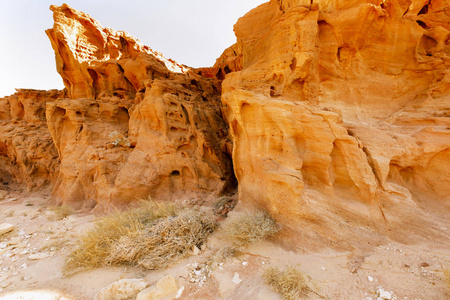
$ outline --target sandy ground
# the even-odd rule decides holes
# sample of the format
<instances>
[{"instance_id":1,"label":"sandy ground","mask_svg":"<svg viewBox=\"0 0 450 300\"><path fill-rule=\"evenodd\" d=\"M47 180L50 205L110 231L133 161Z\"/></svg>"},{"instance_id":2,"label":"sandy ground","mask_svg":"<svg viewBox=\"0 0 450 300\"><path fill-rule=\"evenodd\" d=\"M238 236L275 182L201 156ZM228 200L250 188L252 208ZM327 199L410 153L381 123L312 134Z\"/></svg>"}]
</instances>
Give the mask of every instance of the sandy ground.
<instances>
[{"instance_id":1,"label":"sandy ground","mask_svg":"<svg viewBox=\"0 0 450 300\"><path fill-rule=\"evenodd\" d=\"M52 213L46 197L25 197L18 194L11 193L0 202L0 223L11 223L17 227L14 231L0 237L0 299L92 299L99 290L111 283L123 278L144 278L150 285L168 274L175 277L184 289L180 299L280 299L282 298L263 283L262 274L265 268L270 265L281 267L295 264L309 279L311 284L320 296L313 294L308 299L377 299L377 291L381 288L389 293L393 299L450 299L450 295L442 276L443 267L450 268L450 245L433 240L413 245L405 245L394 242L379 246L363 253L358 253L329 251L317 253L294 253L269 242L264 242L250 247L245 255L227 260L216 268L206 277L201 267L215 249L223 247L224 243L220 233L215 234L210 240L205 250L182 261L170 269L155 271L145 271L141 269L128 267L101 268L66 277L61 272L66 257L78 236L93 226L93 215L77 213L59 221L48 220ZM240 279L240 283L232 282L236 276Z\"/></svg>"}]
</instances>

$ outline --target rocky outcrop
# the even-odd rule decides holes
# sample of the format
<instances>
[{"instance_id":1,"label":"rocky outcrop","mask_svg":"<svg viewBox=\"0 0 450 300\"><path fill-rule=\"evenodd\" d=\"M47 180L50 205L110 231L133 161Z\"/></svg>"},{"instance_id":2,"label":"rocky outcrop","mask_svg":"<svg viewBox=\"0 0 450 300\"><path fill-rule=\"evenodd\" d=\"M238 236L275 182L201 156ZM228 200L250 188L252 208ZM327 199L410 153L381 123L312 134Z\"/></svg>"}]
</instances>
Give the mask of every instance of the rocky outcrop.
<instances>
[{"instance_id":1,"label":"rocky outcrop","mask_svg":"<svg viewBox=\"0 0 450 300\"><path fill-rule=\"evenodd\" d=\"M52 7L55 23L47 32L55 52L57 67L66 87L65 92L20 90L14 95L0 100L0 181L25 183L30 190L53 183L55 198L73 205L102 208L111 204L123 204L148 195L162 199L204 199L234 189L238 178L239 205L263 208L283 225L285 236L292 240L293 233L311 242L308 247L338 246L343 247L363 246L367 239L376 244L385 235L401 241L407 232L430 237L443 234L433 223L433 218L446 217L450 198L450 35L449 8L444 0L307 0L271 0L243 16L234 27L238 42L226 50L212 68L193 69L175 62L152 50L127 33L103 27L91 17L66 5Z\"/></svg>"},{"instance_id":2,"label":"rocky outcrop","mask_svg":"<svg viewBox=\"0 0 450 300\"><path fill-rule=\"evenodd\" d=\"M59 169L59 157L47 128L45 115L46 103L54 101L59 97L63 96L65 92L56 90L46 91L23 89L17 89L16 93L10 96L4 98L0 98L0 184L7 186L18 184L25 186L27 190L32 191L47 187L50 187L56 176Z\"/></svg>"},{"instance_id":3,"label":"rocky outcrop","mask_svg":"<svg viewBox=\"0 0 450 300\"><path fill-rule=\"evenodd\" d=\"M444 1L339 1L293 1L273 0L256 8L239 20L234 29L237 37L236 60L242 61L242 71L229 73L223 83L222 98L233 141L233 162L239 185L239 198L242 203L263 208L269 211L281 222L295 231L309 232L304 227L314 228L306 235L321 236L326 240L338 241L340 237L360 234L343 229L338 233L330 235L333 228L344 222L372 225L384 231L393 223L402 221L383 207L395 199L410 207L419 199L430 201L448 201L450 182L449 80L450 50L449 40L450 26Z\"/></svg>"},{"instance_id":4,"label":"rocky outcrop","mask_svg":"<svg viewBox=\"0 0 450 300\"><path fill-rule=\"evenodd\" d=\"M49 8L53 11L54 24L53 28L46 31L55 52L57 70L60 74L68 91L68 95L70 99L87 98L97 98L101 96L116 96L122 98L132 98L138 92L145 88L146 83L154 77L166 77L171 72L185 73L188 68L171 60L143 45L135 38L126 32L105 28L97 21L88 15L72 8L66 3L59 7L54 5Z\"/></svg>"},{"instance_id":5,"label":"rocky outcrop","mask_svg":"<svg viewBox=\"0 0 450 300\"><path fill-rule=\"evenodd\" d=\"M219 194L232 186L234 177L230 159L226 152L231 149L227 136L227 128L222 117L220 107L220 85L218 79L207 79L185 66L178 64L145 46L127 33L105 28L89 16L66 5L52 7L55 23L53 28L47 31L56 55L57 68L63 79L70 96L47 105L48 126L61 160L60 174L56 183L55 194L64 201L79 204L84 200L92 204L125 203L140 197L151 196L164 199L193 198Z\"/></svg>"}]
</instances>

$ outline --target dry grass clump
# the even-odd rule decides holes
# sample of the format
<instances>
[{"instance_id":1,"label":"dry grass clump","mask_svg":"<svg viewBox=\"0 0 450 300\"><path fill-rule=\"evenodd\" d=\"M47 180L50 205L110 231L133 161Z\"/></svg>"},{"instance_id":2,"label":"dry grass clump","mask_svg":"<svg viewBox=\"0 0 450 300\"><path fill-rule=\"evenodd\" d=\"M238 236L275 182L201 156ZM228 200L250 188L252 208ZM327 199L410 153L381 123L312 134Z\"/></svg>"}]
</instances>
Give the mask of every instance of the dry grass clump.
<instances>
[{"instance_id":1,"label":"dry grass clump","mask_svg":"<svg viewBox=\"0 0 450 300\"><path fill-rule=\"evenodd\" d=\"M227 235L232 241L235 246L241 248L262 240L267 237L273 236L275 234L280 230L280 226L264 212L251 213L245 213L241 214L231 219L224 224L224 230Z\"/></svg>"},{"instance_id":2,"label":"dry grass clump","mask_svg":"<svg viewBox=\"0 0 450 300\"><path fill-rule=\"evenodd\" d=\"M447 288L450 293L450 269L448 268L444 268L443 271L444 279L447 285Z\"/></svg>"},{"instance_id":3,"label":"dry grass clump","mask_svg":"<svg viewBox=\"0 0 450 300\"><path fill-rule=\"evenodd\" d=\"M194 245L198 246L205 242L210 233L216 228L216 223L202 213L192 210L178 210L175 205L170 203L164 203L146 202L139 207L123 212L118 212L100 219L93 229L80 238L76 248L67 258L64 270L67 276L80 270L94 268L102 266L123 264L140 265L148 269L156 269L163 268L171 264L176 260L187 255Z\"/></svg>"},{"instance_id":4,"label":"dry grass clump","mask_svg":"<svg viewBox=\"0 0 450 300\"><path fill-rule=\"evenodd\" d=\"M293 300L302 299L303 297L307 297L314 292L309 286L305 277L303 273L296 268L290 266L283 270L279 270L278 268L274 267L267 268L264 273L264 277L265 283L269 285L272 289L281 294L283 299L288 300Z\"/></svg>"},{"instance_id":5,"label":"dry grass clump","mask_svg":"<svg viewBox=\"0 0 450 300\"><path fill-rule=\"evenodd\" d=\"M216 228L216 223L210 218L203 213L193 210L187 210L182 212L178 216L164 218L157 222L152 226L138 232L134 235L129 235L121 237L115 245L107 258L107 262L112 264L117 263L128 263L140 265L148 269L157 269L164 268L168 266L178 259L187 256L194 246L199 246L205 242L207 238Z\"/></svg>"},{"instance_id":6,"label":"dry grass clump","mask_svg":"<svg viewBox=\"0 0 450 300\"><path fill-rule=\"evenodd\" d=\"M63 219L75 213L75 211L71 206L64 204L61 206L57 206L50 209L52 214L51 215L48 219L52 221L58 221Z\"/></svg>"}]
</instances>

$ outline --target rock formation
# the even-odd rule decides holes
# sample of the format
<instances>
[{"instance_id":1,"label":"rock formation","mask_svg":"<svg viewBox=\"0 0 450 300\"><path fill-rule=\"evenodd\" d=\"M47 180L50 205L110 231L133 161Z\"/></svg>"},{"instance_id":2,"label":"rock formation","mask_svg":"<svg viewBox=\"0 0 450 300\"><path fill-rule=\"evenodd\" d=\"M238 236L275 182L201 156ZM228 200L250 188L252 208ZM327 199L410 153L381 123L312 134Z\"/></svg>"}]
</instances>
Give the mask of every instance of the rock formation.
<instances>
[{"instance_id":1,"label":"rock formation","mask_svg":"<svg viewBox=\"0 0 450 300\"><path fill-rule=\"evenodd\" d=\"M127 33L105 28L89 16L66 5L52 7L55 23L53 29L46 30L56 54L57 69L64 81L69 98L56 101L47 106L48 126L61 160L60 174L55 187L56 196L65 201L75 203L85 200L95 203L102 202L126 203L137 198L149 195L160 198L171 199L182 197L217 195L233 185L234 176L230 159L227 155L227 129L222 117L220 107L220 86L218 80L204 78L186 66L180 65L145 46Z\"/></svg>"},{"instance_id":2,"label":"rock formation","mask_svg":"<svg viewBox=\"0 0 450 300\"><path fill-rule=\"evenodd\" d=\"M50 187L56 178L59 167L59 157L47 128L45 113L46 103L56 100L59 97L63 97L64 93L56 90L46 91L23 89L17 89L16 93L8 97L0 98L0 185L7 186L15 184L19 184L24 186L29 190L37 190Z\"/></svg>"},{"instance_id":3,"label":"rock formation","mask_svg":"<svg viewBox=\"0 0 450 300\"><path fill-rule=\"evenodd\" d=\"M330 230L346 219L361 224L361 220L370 219L375 226L381 229L392 221L383 208L388 202L398 198L405 206L414 205L413 198L448 202L450 193L450 156L449 105L450 99L449 70L450 58L448 6L442 1L342 1L293 1L273 0L256 8L239 20L234 29L237 37L237 57L227 61L242 61L242 70L227 75L223 85L222 101L226 106L226 115L233 141L233 162L239 185L239 200L266 209L288 226L297 230L306 225L316 230L312 235L329 237Z\"/></svg>"},{"instance_id":4,"label":"rock formation","mask_svg":"<svg viewBox=\"0 0 450 300\"><path fill-rule=\"evenodd\" d=\"M104 207L111 203L122 204L147 195L162 199L202 199L232 190L238 181L239 205L265 209L283 225L287 234L293 233L317 241L316 245L348 246L369 238L375 243L379 237L370 227L399 240L406 231L432 236L440 233L431 229L425 233L420 228L433 227L430 209L437 215L447 210L450 197L450 6L442 0L271 0L243 16L234 27L238 42L226 50L212 68L193 69L175 62L152 50L127 33L103 27L88 15L65 5L52 7L55 23L47 32L55 53L57 67L66 87L65 91L38 92L20 89L15 95L0 100L0 162L0 181L5 182L24 182L30 189L53 183L55 197L76 206Z\"/></svg>"}]
</instances>

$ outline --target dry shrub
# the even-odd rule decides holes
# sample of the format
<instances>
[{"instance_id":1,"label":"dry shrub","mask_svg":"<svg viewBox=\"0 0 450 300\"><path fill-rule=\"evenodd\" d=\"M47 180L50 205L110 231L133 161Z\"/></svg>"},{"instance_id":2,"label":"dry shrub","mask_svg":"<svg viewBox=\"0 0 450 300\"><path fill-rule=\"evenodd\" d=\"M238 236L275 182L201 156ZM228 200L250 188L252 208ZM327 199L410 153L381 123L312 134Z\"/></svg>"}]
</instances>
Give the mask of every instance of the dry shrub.
<instances>
[{"instance_id":1,"label":"dry shrub","mask_svg":"<svg viewBox=\"0 0 450 300\"><path fill-rule=\"evenodd\" d=\"M140 204L141 206L122 212L118 212L102 218L96 223L94 228L81 237L75 250L67 257L64 269L64 274L69 275L81 270L110 265L125 264L139 264L148 268L162 268L171 263L176 259L185 255L193 246L203 243L208 235L212 232L216 225L201 213L191 210L179 210L173 203L157 203L151 201Z\"/></svg>"},{"instance_id":2,"label":"dry shrub","mask_svg":"<svg viewBox=\"0 0 450 300\"><path fill-rule=\"evenodd\" d=\"M63 219L75 213L74 209L68 205L64 204L61 206L57 206L50 209L52 213L52 215L47 219L54 221L58 221Z\"/></svg>"},{"instance_id":3,"label":"dry shrub","mask_svg":"<svg viewBox=\"0 0 450 300\"><path fill-rule=\"evenodd\" d=\"M272 236L280 230L280 226L264 212L259 212L252 214L248 213L244 213L232 218L225 223L223 228L228 237L232 240L234 246L241 248L262 240L267 237Z\"/></svg>"},{"instance_id":4,"label":"dry shrub","mask_svg":"<svg viewBox=\"0 0 450 300\"><path fill-rule=\"evenodd\" d=\"M303 273L296 268L290 266L283 270L279 270L278 268L274 267L267 268L264 273L264 277L265 283L269 285L275 291L282 295L283 299L288 300L293 300L302 299L303 297L307 297L314 292L308 285L305 277Z\"/></svg>"},{"instance_id":5,"label":"dry shrub","mask_svg":"<svg viewBox=\"0 0 450 300\"><path fill-rule=\"evenodd\" d=\"M122 236L115 245L107 258L107 262L111 264L122 263L128 263L140 265L148 269L156 269L165 268L177 260L188 255L194 246L199 246L205 242L207 238L216 228L216 223L204 214L193 210L187 210L174 217L168 217L160 220L150 227L140 231L133 235Z\"/></svg>"},{"instance_id":6,"label":"dry shrub","mask_svg":"<svg viewBox=\"0 0 450 300\"><path fill-rule=\"evenodd\" d=\"M444 268L443 271L444 280L446 283L448 291L450 292L450 269L448 268Z\"/></svg>"}]
</instances>

